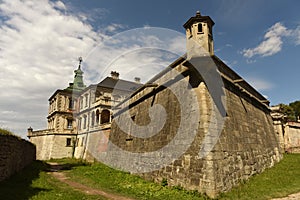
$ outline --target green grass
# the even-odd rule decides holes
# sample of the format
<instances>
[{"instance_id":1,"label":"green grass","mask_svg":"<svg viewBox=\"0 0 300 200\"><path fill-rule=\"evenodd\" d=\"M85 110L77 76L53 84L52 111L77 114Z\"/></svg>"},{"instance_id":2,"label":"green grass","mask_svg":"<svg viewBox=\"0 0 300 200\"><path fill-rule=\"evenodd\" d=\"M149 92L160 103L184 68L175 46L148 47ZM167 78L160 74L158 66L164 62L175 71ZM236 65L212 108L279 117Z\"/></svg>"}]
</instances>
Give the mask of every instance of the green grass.
<instances>
[{"instance_id":1,"label":"green grass","mask_svg":"<svg viewBox=\"0 0 300 200\"><path fill-rule=\"evenodd\" d=\"M15 137L19 139L20 139L22 138L16 135L10 131L6 129L0 128L0 135L7 135Z\"/></svg>"},{"instance_id":2,"label":"green grass","mask_svg":"<svg viewBox=\"0 0 300 200\"><path fill-rule=\"evenodd\" d=\"M101 200L106 199L101 197L95 196L87 195L81 192L74 190L65 184L62 183L47 173L47 166L44 162L36 161L27 167L19 173L14 175L10 179L0 182L0 199L7 200L26 200L28 199L35 200L92 200L96 199Z\"/></svg>"},{"instance_id":3,"label":"green grass","mask_svg":"<svg viewBox=\"0 0 300 200\"><path fill-rule=\"evenodd\" d=\"M245 183L235 188L229 192L221 195L220 199L229 199L250 200L255 199L259 200L263 200L278 197L283 197L288 195L294 193L300 192L300 154L285 154L283 160L272 168L266 170L262 173L251 178Z\"/></svg>"},{"instance_id":4,"label":"green grass","mask_svg":"<svg viewBox=\"0 0 300 200\"><path fill-rule=\"evenodd\" d=\"M124 172L113 169L104 165L100 163L96 163L89 166L82 166L76 167L72 170L67 172L71 179L94 188L98 188L107 192L116 193L137 199L143 200L147 199L158 200L165 200L169 199L176 200L198 200L209 199L208 197L202 196L197 192L193 191L187 191L180 187L172 187L162 186L166 184L159 184L147 181L137 176Z\"/></svg>"},{"instance_id":5,"label":"green grass","mask_svg":"<svg viewBox=\"0 0 300 200\"><path fill-rule=\"evenodd\" d=\"M81 160L65 159L60 160L50 160L53 162L57 162L61 164L65 173L73 180L91 187L115 194L131 197L135 199L168 200L170 199L175 200L199 200L208 199L207 197L201 196L198 192L185 190L180 187L168 187L166 180L159 184L153 183L136 176L110 168L100 163L89 164ZM293 193L300 192L300 154L287 154L282 161L272 168L267 170L261 174L255 176L245 183L244 183L227 193L221 194L218 199L222 200L225 199L239 200L256 199L260 200L286 196ZM46 172L47 165L42 162L36 161L32 165L10 179L0 183L0 199L43 199L76 199L105 199L101 197L90 196L75 190L57 180Z\"/></svg>"},{"instance_id":6,"label":"green grass","mask_svg":"<svg viewBox=\"0 0 300 200\"><path fill-rule=\"evenodd\" d=\"M179 187L164 187L165 183L157 184L146 181L136 176L123 172L112 169L100 163L96 163L89 166L79 166L68 172L69 176L73 179L84 184L110 192L121 194L139 199L183 199L187 200L198 199L208 199L207 197L203 196L196 192L192 191L186 191ZM248 200L256 199L261 200L286 196L293 193L300 192L300 154L285 154L283 160L274 167L266 170L261 174L255 176L245 183L243 183L229 192L220 195L218 199Z\"/></svg>"}]
</instances>

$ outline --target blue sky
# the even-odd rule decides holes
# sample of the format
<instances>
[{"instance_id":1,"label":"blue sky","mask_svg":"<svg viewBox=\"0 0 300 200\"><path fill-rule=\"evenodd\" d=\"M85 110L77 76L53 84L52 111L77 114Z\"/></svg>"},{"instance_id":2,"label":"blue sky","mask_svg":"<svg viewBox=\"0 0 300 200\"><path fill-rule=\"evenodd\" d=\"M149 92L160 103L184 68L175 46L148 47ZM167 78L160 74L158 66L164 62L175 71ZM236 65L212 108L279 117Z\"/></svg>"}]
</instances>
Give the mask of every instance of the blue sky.
<instances>
[{"instance_id":1,"label":"blue sky","mask_svg":"<svg viewBox=\"0 0 300 200\"><path fill-rule=\"evenodd\" d=\"M190 0L182 1L176 0L172 1L160 0L145 1L131 0L126 1L116 0L105 1L101 0L52 1L44 0L37 1L4 0L0 2L0 62L1 68L0 77L1 81L0 108L0 127L7 128L24 137L29 126L38 129L46 128L46 119L48 107L48 99L56 89L65 88L73 78L73 71L77 66L77 57L82 56L84 60L85 80L87 84L94 83L109 75L110 69L121 71L121 78L132 78L125 72L139 71L143 82L151 76L161 68L149 70L146 65L139 64L140 60L150 62L154 60L145 58L137 60L135 55L127 56L132 63L122 66L123 60L114 62L122 67L115 69L106 67L112 57L98 45L106 38L113 37L118 34L138 28L159 27L174 31L179 34L169 35L174 38L179 35L185 33L182 25L200 9L202 15L208 15L214 20L215 24L213 31L214 36L215 54L270 100L271 104L288 103L300 99L299 83L300 65L300 14L298 10L300 6L300 0L255 0L251 1L233 0L202 0L198 1ZM167 48L179 47L175 53L179 54L185 51L180 38ZM160 64L167 64L168 59L159 58ZM158 41L147 38L144 42L153 43ZM118 55L121 51L114 49L112 55ZM134 65L140 65L139 70L135 70ZM124 46L123 51L132 47ZM91 59L97 55L97 60Z\"/></svg>"}]
</instances>

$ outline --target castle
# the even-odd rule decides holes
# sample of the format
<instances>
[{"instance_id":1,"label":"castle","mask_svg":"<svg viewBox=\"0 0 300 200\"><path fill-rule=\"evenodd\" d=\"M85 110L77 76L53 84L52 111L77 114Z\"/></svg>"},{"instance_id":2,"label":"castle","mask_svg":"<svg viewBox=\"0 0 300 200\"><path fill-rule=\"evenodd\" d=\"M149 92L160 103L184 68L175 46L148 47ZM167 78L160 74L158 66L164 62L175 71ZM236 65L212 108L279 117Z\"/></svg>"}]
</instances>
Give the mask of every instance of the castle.
<instances>
[{"instance_id":1,"label":"castle","mask_svg":"<svg viewBox=\"0 0 300 200\"><path fill-rule=\"evenodd\" d=\"M111 72L111 76L106 78L97 84L86 87L83 81L83 72L81 69L82 58L79 58L79 64L78 69L74 71L75 75L73 83L70 83L68 87L62 90L57 90L49 99L48 124L47 129L34 131L30 126L27 135L31 142L35 144L37 149L37 159L42 160L48 160L52 158L57 158L72 157L84 159L92 159L86 151L89 133L106 132L108 137L110 130L110 126L112 118L112 106L124 99L141 85L139 78L135 78L135 82L119 79L119 73L114 71Z\"/></svg>"},{"instance_id":2,"label":"castle","mask_svg":"<svg viewBox=\"0 0 300 200\"><path fill-rule=\"evenodd\" d=\"M179 58L145 84L122 80L121 84L114 84L118 76L116 72L112 72L112 77L108 77L98 84L85 87L82 80L82 73L80 66L75 72L74 83L64 90L57 90L49 99L48 129L43 131L28 130L29 140L37 145L37 159L44 159L75 156L76 158L95 159L108 163L114 167L139 174L147 179L158 181L166 180L169 185L179 185L187 189L196 190L215 198L220 192L227 191L244 180L257 173L261 172L277 163L282 157L277 137L275 133L269 107L269 101L223 62L214 54L213 35L213 20L208 16L203 16L198 12L183 25L186 31L187 47L187 54ZM116 106L112 107L111 102L115 102ZM153 119L156 123L152 124Z\"/></svg>"}]
</instances>

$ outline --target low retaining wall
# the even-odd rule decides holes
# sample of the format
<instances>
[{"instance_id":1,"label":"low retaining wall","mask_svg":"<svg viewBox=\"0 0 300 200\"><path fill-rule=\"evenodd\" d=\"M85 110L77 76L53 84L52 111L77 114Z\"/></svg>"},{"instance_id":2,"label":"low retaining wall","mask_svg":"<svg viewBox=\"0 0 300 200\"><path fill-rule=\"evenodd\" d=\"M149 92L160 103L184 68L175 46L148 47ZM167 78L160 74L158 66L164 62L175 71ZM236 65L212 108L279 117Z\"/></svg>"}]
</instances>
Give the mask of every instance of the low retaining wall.
<instances>
[{"instance_id":1,"label":"low retaining wall","mask_svg":"<svg viewBox=\"0 0 300 200\"><path fill-rule=\"evenodd\" d=\"M31 143L23 139L18 138L14 136L8 135L0 135L0 181L1 181L8 178L15 173L18 172L26 166L36 159L36 150L35 146Z\"/></svg>"}]
</instances>

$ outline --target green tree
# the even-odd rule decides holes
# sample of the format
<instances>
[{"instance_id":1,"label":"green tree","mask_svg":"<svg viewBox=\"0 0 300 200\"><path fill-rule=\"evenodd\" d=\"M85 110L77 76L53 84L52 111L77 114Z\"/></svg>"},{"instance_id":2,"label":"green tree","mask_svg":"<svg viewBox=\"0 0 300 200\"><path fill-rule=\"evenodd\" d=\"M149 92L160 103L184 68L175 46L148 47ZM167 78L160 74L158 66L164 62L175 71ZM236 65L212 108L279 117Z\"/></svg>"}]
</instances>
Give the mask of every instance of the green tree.
<instances>
[{"instance_id":1,"label":"green tree","mask_svg":"<svg viewBox=\"0 0 300 200\"><path fill-rule=\"evenodd\" d=\"M299 119L300 115L300 101L295 101L289 104L289 105L292 109L293 107L294 113L294 115L296 119Z\"/></svg>"},{"instance_id":2,"label":"green tree","mask_svg":"<svg viewBox=\"0 0 300 200\"><path fill-rule=\"evenodd\" d=\"M285 114L287 122L288 121L295 121L295 112L293 108L294 107L292 107L289 105L283 104L279 104L280 108L280 113L281 111L284 115Z\"/></svg>"}]
</instances>

